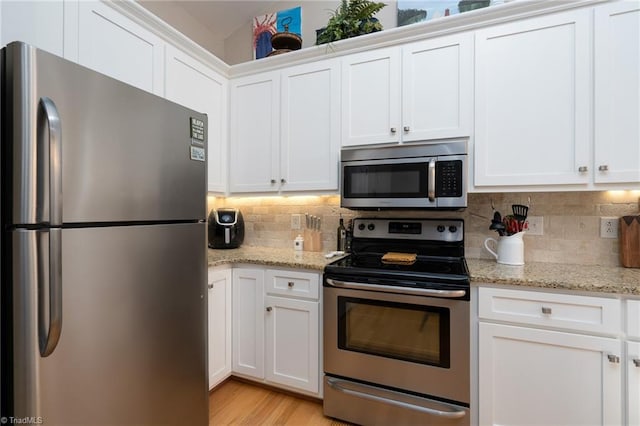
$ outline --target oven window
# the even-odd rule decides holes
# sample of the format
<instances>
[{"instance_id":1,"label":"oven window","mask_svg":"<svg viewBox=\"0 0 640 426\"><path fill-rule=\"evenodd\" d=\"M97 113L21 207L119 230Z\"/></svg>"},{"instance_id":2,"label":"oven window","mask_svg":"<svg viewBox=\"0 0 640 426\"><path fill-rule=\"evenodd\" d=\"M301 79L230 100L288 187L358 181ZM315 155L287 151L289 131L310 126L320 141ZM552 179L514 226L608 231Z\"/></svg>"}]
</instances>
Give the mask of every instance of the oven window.
<instances>
[{"instance_id":1,"label":"oven window","mask_svg":"<svg viewBox=\"0 0 640 426\"><path fill-rule=\"evenodd\" d=\"M344 166L344 196L348 198L425 198L428 191L427 175L428 163L404 163L396 164L354 166Z\"/></svg>"},{"instance_id":2,"label":"oven window","mask_svg":"<svg viewBox=\"0 0 640 426\"><path fill-rule=\"evenodd\" d=\"M450 368L450 312L447 308L380 301L339 296L338 301L338 345L340 349L347 350L446 368Z\"/></svg>"}]
</instances>

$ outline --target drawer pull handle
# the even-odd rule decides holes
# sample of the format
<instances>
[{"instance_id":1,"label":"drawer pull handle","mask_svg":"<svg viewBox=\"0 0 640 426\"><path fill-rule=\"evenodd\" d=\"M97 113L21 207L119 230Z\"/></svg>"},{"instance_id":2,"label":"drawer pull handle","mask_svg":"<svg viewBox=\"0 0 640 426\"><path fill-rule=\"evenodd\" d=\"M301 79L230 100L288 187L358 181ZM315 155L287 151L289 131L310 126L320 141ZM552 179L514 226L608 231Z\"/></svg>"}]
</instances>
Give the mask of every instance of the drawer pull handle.
<instances>
[{"instance_id":1,"label":"drawer pull handle","mask_svg":"<svg viewBox=\"0 0 640 426\"><path fill-rule=\"evenodd\" d=\"M268 306L270 307L266 307L266 311L269 312L273 311L272 310L272 307Z\"/></svg>"},{"instance_id":2,"label":"drawer pull handle","mask_svg":"<svg viewBox=\"0 0 640 426\"><path fill-rule=\"evenodd\" d=\"M294 287L294 285L295 283L291 281L288 282L288 287L290 288Z\"/></svg>"},{"instance_id":3,"label":"drawer pull handle","mask_svg":"<svg viewBox=\"0 0 640 426\"><path fill-rule=\"evenodd\" d=\"M614 363L620 363L620 358L617 356L612 354L608 354L607 357L609 361L609 362Z\"/></svg>"},{"instance_id":4,"label":"drawer pull handle","mask_svg":"<svg viewBox=\"0 0 640 426\"><path fill-rule=\"evenodd\" d=\"M634 363L635 367L639 367L640 369L640 359L633 359L632 362Z\"/></svg>"},{"instance_id":5,"label":"drawer pull handle","mask_svg":"<svg viewBox=\"0 0 640 426\"><path fill-rule=\"evenodd\" d=\"M552 309L548 307L542 307L541 309L542 313L548 315L552 314Z\"/></svg>"}]
</instances>

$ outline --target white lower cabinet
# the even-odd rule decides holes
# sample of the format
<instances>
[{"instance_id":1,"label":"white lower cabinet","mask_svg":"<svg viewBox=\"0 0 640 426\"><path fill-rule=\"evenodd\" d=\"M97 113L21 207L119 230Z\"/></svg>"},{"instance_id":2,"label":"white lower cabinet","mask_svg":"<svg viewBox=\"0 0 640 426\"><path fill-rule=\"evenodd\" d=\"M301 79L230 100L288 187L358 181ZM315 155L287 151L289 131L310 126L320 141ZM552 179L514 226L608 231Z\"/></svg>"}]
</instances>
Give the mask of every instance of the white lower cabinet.
<instances>
[{"instance_id":1,"label":"white lower cabinet","mask_svg":"<svg viewBox=\"0 0 640 426\"><path fill-rule=\"evenodd\" d=\"M562 294L489 288L480 287L479 292L478 368L479 424L484 425L615 425L623 423L623 403L622 394L624 375L623 343L618 337L621 332L621 302L617 299L577 296ZM589 312L599 312L601 320L594 321L589 330Z\"/></svg>"},{"instance_id":2,"label":"white lower cabinet","mask_svg":"<svg viewBox=\"0 0 640 426\"><path fill-rule=\"evenodd\" d=\"M620 363L621 343L618 339L591 336L499 324L481 323L479 327L479 417L481 425L524 425L528 424L571 425L621 424L621 392L622 368Z\"/></svg>"},{"instance_id":3,"label":"white lower cabinet","mask_svg":"<svg viewBox=\"0 0 640 426\"><path fill-rule=\"evenodd\" d=\"M640 300L627 300L627 324L626 328L627 340L627 355L625 364L627 369L627 413L628 425L632 426L636 426L640 425Z\"/></svg>"},{"instance_id":4,"label":"white lower cabinet","mask_svg":"<svg viewBox=\"0 0 640 426\"><path fill-rule=\"evenodd\" d=\"M233 373L239 376L315 396L320 396L319 380L320 374L320 313L319 290L320 274L313 272L255 267L241 267L233 269Z\"/></svg>"},{"instance_id":5,"label":"white lower cabinet","mask_svg":"<svg viewBox=\"0 0 640 426\"><path fill-rule=\"evenodd\" d=\"M318 393L319 387L318 360L319 356L319 302L271 296L267 295L265 299L267 317L265 323L266 332L265 347L266 369L266 380L314 393Z\"/></svg>"},{"instance_id":6,"label":"white lower cabinet","mask_svg":"<svg viewBox=\"0 0 640 426\"><path fill-rule=\"evenodd\" d=\"M627 363L626 365L628 370L627 379L628 388L627 395L627 402L628 424L636 426L640 424L640 342L627 342Z\"/></svg>"},{"instance_id":7,"label":"white lower cabinet","mask_svg":"<svg viewBox=\"0 0 640 426\"><path fill-rule=\"evenodd\" d=\"M208 355L209 390L231 375L231 311L232 307L231 300L231 282L232 274L230 268L221 269L209 268L208 273Z\"/></svg>"},{"instance_id":8,"label":"white lower cabinet","mask_svg":"<svg viewBox=\"0 0 640 426\"><path fill-rule=\"evenodd\" d=\"M232 371L256 379L264 379L264 270L260 268L233 268L232 319Z\"/></svg>"}]
</instances>

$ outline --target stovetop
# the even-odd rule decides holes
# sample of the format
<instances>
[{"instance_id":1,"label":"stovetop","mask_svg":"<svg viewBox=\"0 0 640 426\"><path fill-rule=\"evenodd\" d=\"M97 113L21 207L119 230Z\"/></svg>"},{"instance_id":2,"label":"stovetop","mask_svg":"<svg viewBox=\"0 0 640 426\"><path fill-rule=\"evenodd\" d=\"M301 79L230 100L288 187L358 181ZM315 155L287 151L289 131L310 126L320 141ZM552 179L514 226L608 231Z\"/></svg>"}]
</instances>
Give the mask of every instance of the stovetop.
<instances>
[{"instance_id":1,"label":"stovetop","mask_svg":"<svg viewBox=\"0 0 640 426\"><path fill-rule=\"evenodd\" d=\"M354 235L351 254L326 266L324 272L330 276L339 276L344 279L365 279L369 282L379 282L388 285L406 285L410 282L412 286L431 286L435 284L447 284L469 286L469 274L464 255L464 236L462 220L441 219L368 219L354 219ZM381 261L386 252L397 252L415 255L416 261L412 264L388 264Z\"/></svg>"}]
</instances>

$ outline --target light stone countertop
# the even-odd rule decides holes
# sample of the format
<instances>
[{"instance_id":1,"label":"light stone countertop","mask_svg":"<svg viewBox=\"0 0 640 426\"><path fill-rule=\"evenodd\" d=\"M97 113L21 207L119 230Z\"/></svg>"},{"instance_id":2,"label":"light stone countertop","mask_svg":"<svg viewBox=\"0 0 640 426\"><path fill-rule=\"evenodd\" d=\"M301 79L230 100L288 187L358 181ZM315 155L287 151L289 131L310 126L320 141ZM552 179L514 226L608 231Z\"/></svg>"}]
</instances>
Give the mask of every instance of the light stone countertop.
<instances>
[{"instance_id":1,"label":"light stone countertop","mask_svg":"<svg viewBox=\"0 0 640 426\"><path fill-rule=\"evenodd\" d=\"M523 266L511 266L498 264L491 260L467 259L472 284L496 284L571 291L590 292L640 296L640 268L633 268L544 263L528 263ZM326 259L323 252L296 252L292 249L243 246L237 249L208 250L208 266L218 266L228 264L254 264L279 267L310 269L321 273L324 266L338 258Z\"/></svg>"}]
</instances>

